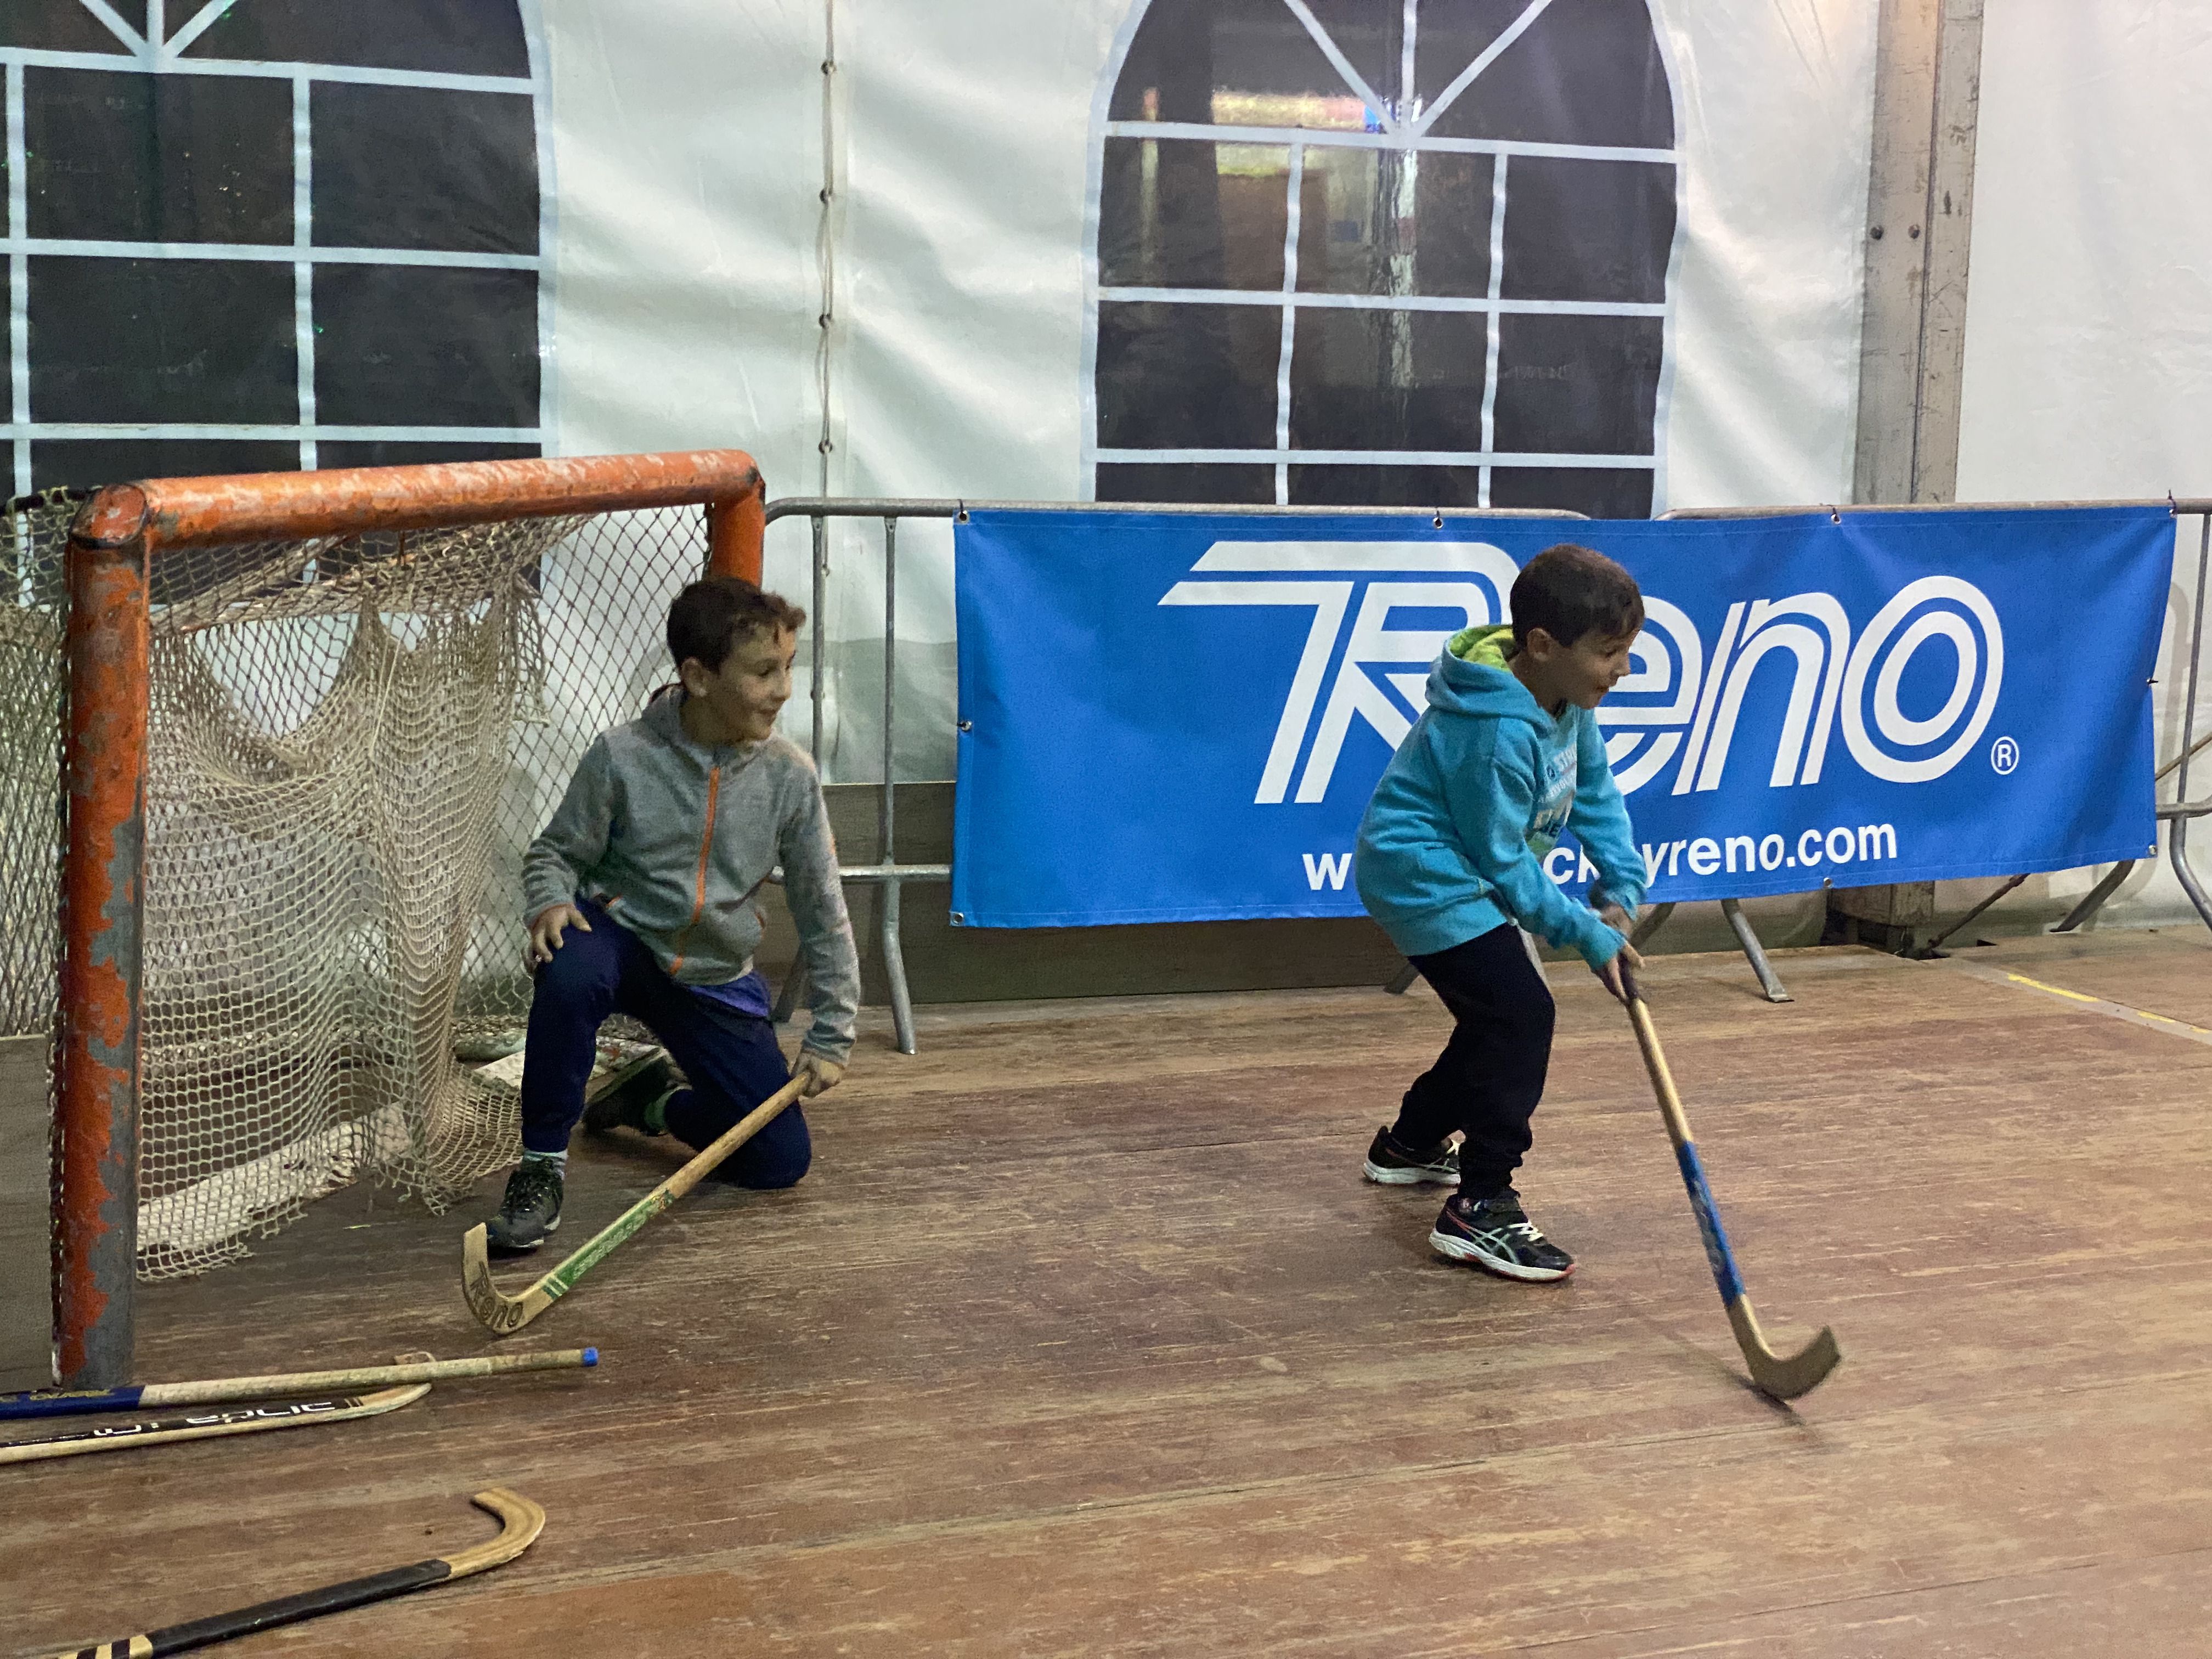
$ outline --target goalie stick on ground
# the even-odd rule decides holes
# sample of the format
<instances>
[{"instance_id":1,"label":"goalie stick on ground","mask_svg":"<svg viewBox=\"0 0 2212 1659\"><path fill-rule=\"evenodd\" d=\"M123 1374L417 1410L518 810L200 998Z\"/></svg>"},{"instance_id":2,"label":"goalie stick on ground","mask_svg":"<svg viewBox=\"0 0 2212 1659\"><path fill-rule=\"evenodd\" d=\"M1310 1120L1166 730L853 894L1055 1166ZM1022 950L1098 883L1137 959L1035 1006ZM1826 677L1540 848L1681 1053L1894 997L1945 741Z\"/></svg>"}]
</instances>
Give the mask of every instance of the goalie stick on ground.
<instances>
[{"instance_id":1,"label":"goalie stick on ground","mask_svg":"<svg viewBox=\"0 0 2212 1659\"><path fill-rule=\"evenodd\" d=\"M535 1319L621 1243L693 1188L726 1158L799 1097L810 1075L802 1071L564 1261L516 1297L501 1292L490 1276L486 1227L482 1223L471 1229L464 1239L464 1292L473 1315L496 1335L505 1335Z\"/></svg>"}]
</instances>

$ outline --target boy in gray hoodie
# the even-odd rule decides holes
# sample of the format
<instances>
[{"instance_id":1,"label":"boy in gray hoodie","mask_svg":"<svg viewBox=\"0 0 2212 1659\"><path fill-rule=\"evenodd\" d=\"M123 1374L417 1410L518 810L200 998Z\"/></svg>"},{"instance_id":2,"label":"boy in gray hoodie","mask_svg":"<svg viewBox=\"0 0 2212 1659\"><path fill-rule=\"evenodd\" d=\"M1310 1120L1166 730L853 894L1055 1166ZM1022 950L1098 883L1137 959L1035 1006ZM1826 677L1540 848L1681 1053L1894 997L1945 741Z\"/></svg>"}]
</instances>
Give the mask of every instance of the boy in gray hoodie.
<instances>
[{"instance_id":1,"label":"boy in gray hoodie","mask_svg":"<svg viewBox=\"0 0 2212 1659\"><path fill-rule=\"evenodd\" d=\"M666 638L681 683L655 696L641 718L601 734L585 754L556 813L524 860L527 963L536 977L521 1085L524 1155L487 1230L491 1248L507 1255L536 1249L559 1225L568 1138L580 1116L594 1131L625 1126L702 1148L799 1073L811 1099L840 1080L852 1050L859 965L818 778L807 754L775 732L805 612L736 577L713 577L688 586L670 607ZM754 897L778 863L808 972L812 1022L793 1069L787 1069L772 1029L768 988L751 962L763 931ZM722 1164L718 1176L751 1188L788 1188L806 1173L811 1150L803 1112L794 1103ZM600 1024L617 1012L641 1019L659 1038L689 1086L663 1061L583 1110Z\"/></svg>"}]
</instances>

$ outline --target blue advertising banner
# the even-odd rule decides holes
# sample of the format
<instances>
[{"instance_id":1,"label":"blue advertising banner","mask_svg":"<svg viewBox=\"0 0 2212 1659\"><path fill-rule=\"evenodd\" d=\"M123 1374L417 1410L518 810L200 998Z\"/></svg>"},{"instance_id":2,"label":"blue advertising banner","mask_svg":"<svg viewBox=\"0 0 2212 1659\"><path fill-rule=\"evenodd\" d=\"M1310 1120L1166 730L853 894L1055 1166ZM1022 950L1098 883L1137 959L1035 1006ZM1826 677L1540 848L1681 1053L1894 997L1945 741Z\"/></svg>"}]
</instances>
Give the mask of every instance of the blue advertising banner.
<instances>
[{"instance_id":1,"label":"blue advertising banner","mask_svg":"<svg viewBox=\"0 0 2212 1659\"><path fill-rule=\"evenodd\" d=\"M956 532L961 729L952 909L966 926L1034 927L1359 914L1350 860L1373 784L1423 708L1428 667L1459 628L1504 620L1516 568L1547 545L1572 539L1619 559L1643 586L1648 615L1630 673L1598 711L1657 902L2069 868L2154 852L2150 685L2174 530L2163 507L1815 514L1740 520L1589 520L976 511ZM1593 872L1568 839L1546 861L1553 879L1579 893Z\"/></svg>"}]
</instances>

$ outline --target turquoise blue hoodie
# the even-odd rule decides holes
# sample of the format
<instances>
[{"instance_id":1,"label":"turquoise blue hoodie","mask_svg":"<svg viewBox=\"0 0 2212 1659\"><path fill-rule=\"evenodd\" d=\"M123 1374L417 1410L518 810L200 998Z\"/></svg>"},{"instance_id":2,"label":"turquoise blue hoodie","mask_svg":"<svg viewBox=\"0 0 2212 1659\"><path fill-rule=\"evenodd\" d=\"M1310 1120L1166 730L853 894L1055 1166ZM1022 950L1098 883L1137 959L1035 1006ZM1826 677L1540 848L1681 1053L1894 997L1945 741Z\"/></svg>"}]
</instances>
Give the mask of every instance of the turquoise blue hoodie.
<instances>
[{"instance_id":1,"label":"turquoise blue hoodie","mask_svg":"<svg viewBox=\"0 0 2212 1659\"><path fill-rule=\"evenodd\" d=\"M1619 951L1622 937L1546 876L1541 862L1564 827L1571 828L1596 871L1605 896L1632 909L1643 900L1645 872L1594 714L1569 703L1556 717L1544 709L1504 664L1510 626L1470 629L1454 637L1432 668L1426 688L1428 707L1388 767L1364 814L1358 842L1354 877L1363 902L1403 953L1412 956L1443 951L1510 921L1602 967Z\"/></svg>"}]
</instances>

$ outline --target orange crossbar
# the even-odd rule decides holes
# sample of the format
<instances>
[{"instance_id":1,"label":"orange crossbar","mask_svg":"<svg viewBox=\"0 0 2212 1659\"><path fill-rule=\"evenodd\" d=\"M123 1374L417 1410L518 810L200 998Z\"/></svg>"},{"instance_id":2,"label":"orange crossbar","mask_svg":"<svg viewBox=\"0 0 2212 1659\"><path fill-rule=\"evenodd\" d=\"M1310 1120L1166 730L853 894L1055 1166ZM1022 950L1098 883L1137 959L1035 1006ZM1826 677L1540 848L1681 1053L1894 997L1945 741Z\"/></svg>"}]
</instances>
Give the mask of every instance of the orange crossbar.
<instances>
[{"instance_id":1,"label":"orange crossbar","mask_svg":"<svg viewBox=\"0 0 2212 1659\"><path fill-rule=\"evenodd\" d=\"M100 492L80 516L77 534L97 544L114 545L143 532L151 550L348 533L373 528L416 529L497 520L695 504L708 507L710 525L720 521L733 573L757 580L760 535L764 528L764 489L757 463L743 450L710 450L650 454L471 461L392 467L162 479L111 487Z\"/></svg>"}]
</instances>

